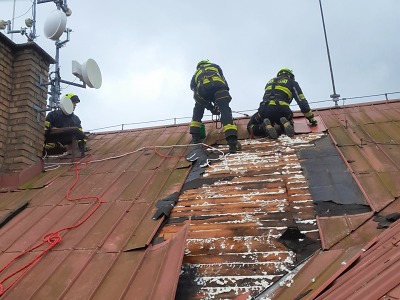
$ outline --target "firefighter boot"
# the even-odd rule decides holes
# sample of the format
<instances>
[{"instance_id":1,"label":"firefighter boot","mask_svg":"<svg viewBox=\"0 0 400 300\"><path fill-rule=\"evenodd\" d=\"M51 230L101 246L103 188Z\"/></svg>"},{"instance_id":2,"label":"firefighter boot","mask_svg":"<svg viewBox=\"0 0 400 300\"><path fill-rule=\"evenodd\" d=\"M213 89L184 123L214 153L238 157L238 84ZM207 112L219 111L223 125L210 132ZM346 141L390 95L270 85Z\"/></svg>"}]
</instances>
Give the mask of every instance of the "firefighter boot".
<instances>
[{"instance_id":1,"label":"firefighter boot","mask_svg":"<svg viewBox=\"0 0 400 300\"><path fill-rule=\"evenodd\" d=\"M201 141L200 133L192 133L192 139L191 143L193 144L197 144L202 142Z\"/></svg>"},{"instance_id":2,"label":"firefighter boot","mask_svg":"<svg viewBox=\"0 0 400 300\"><path fill-rule=\"evenodd\" d=\"M270 120L268 119L264 119L263 122L263 127L266 134L268 136L272 139L277 139L278 135L276 130L275 129L271 124Z\"/></svg>"},{"instance_id":3,"label":"firefighter boot","mask_svg":"<svg viewBox=\"0 0 400 300\"><path fill-rule=\"evenodd\" d=\"M229 153L233 154L239 151L241 151L241 145L239 141L237 141L237 136L231 136L227 138L227 142L229 147Z\"/></svg>"},{"instance_id":4,"label":"firefighter boot","mask_svg":"<svg viewBox=\"0 0 400 300\"><path fill-rule=\"evenodd\" d=\"M283 128L284 133L289 137L293 137L295 135L294 128L293 124L284 117L281 117L280 120L281 123Z\"/></svg>"}]
</instances>

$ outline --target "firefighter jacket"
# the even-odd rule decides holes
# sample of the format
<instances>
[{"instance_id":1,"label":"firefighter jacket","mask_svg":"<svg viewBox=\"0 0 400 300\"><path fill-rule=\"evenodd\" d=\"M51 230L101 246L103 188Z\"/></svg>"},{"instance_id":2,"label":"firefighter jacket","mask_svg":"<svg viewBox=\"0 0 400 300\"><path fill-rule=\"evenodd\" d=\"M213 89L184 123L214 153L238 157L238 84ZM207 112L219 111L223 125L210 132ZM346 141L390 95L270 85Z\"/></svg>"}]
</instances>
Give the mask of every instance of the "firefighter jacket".
<instances>
[{"instance_id":1,"label":"firefighter jacket","mask_svg":"<svg viewBox=\"0 0 400 300\"><path fill-rule=\"evenodd\" d=\"M277 104L289 106L294 98L300 108L301 112L308 115L311 111L308 103L298 83L293 79L283 76L272 78L266 85L263 100L266 104L275 105Z\"/></svg>"},{"instance_id":2,"label":"firefighter jacket","mask_svg":"<svg viewBox=\"0 0 400 300\"><path fill-rule=\"evenodd\" d=\"M217 64L211 63L207 63L209 64L203 64L198 67L196 71L191 80L190 86L191 90L195 92L198 91L199 87L202 85L212 84L214 82L223 83L221 84L225 85L227 90L229 90L229 88L226 80L224 77L222 69Z\"/></svg>"},{"instance_id":3,"label":"firefighter jacket","mask_svg":"<svg viewBox=\"0 0 400 300\"><path fill-rule=\"evenodd\" d=\"M78 127L78 129L82 131L81 122L78 116L73 113L69 115L64 114L61 110L55 110L50 112L49 112L47 116L46 115L45 126L46 131L47 131L52 128L77 127Z\"/></svg>"}]
</instances>

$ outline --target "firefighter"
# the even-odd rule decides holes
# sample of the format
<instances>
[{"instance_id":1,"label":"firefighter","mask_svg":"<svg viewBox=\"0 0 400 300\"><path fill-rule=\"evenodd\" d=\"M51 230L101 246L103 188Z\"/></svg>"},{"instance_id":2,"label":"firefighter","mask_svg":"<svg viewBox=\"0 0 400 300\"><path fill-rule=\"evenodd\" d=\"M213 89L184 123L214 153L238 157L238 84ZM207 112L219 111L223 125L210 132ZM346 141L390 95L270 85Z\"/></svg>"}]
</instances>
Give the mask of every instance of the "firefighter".
<instances>
[{"instance_id":1,"label":"firefighter","mask_svg":"<svg viewBox=\"0 0 400 300\"><path fill-rule=\"evenodd\" d=\"M73 112L70 114L66 114L63 110L59 109L54 110L48 113L45 120L45 135L51 132L51 129L54 128L77 127L82 132L82 128L80 118L74 113L76 106L80 101L79 97L72 93L64 95L70 99L73 105ZM62 143L46 143L44 147L46 151L53 150L66 150L66 146ZM86 145L86 140L82 139L78 141L78 145L82 152L91 150Z\"/></svg>"},{"instance_id":2,"label":"firefighter","mask_svg":"<svg viewBox=\"0 0 400 300\"><path fill-rule=\"evenodd\" d=\"M295 77L292 70L285 68L279 70L276 77L272 79L266 84L263 99L257 111L250 119L247 128L251 136L267 136L275 140L281 132L290 137L294 136L293 114L289 106L294 98L299 106L301 111L307 119L311 126L316 126L317 122L311 109L297 81L295 81Z\"/></svg>"},{"instance_id":3,"label":"firefighter","mask_svg":"<svg viewBox=\"0 0 400 300\"><path fill-rule=\"evenodd\" d=\"M224 134L228 145L229 145L229 153L236 153L240 148L240 144L237 139L237 128L233 121L232 112L229 104L232 98L229 92L229 87L222 70L217 64L212 63L208 60L202 60L197 64L196 71L191 80L190 87L194 94L195 105L193 111L192 120L190 123L190 133L192 136L192 143L196 144L201 142L201 132L202 120L205 109L209 110L212 114L221 115L221 122L223 125Z\"/></svg>"}]
</instances>

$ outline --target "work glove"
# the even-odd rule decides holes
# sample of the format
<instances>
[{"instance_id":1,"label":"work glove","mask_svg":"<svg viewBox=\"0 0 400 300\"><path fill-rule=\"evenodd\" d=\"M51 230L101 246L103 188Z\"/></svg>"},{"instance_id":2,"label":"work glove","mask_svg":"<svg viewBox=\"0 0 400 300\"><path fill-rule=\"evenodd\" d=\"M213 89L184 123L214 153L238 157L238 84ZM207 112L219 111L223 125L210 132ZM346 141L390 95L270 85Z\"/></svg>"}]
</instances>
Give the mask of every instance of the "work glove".
<instances>
[{"instance_id":1,"label":"work glove","mask_svg":"<svg viewBox=\"0 0 400 300\"><path fill-rule=\"evenodd\" d=\"M310 126L317 126L317 120L313 117L315 116L310 116L312 117L307 118L310 124Z\"/></svg>"}]
</instances>

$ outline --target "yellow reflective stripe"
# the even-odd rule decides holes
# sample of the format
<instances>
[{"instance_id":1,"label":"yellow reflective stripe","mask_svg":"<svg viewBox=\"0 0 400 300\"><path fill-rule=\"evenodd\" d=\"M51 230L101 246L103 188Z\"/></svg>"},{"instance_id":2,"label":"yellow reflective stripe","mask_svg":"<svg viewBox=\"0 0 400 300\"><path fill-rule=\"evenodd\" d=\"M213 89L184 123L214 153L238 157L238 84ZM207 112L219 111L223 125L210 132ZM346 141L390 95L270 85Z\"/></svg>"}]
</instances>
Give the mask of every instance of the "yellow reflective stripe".
<instances>
[{"instance_id":1,"label":"yellow reflective stripe","mask_svg":"<svg viewBox=\"0 0 400 300\"><path fill-rule=\"evenodd\" d=\"M282 86L279 85L275 86L275 89L280 90L287 94L290 100L291 99L293 98L292 93L289 88ZM272 88L272 86L266 86L268 87L264 90L268 91L266 90L271 90Z\"/></svg>"},{"instance_id":2,"label":"yellow reflective stripe","mask_svg":"<svg viewBox=\"0 0 400 300\"><path fill-rule=\"evenodd\" d=\"M195 82L197 83L198 82L198 78L203 72L201 69L197 71L195 77Z\"/></svg>"},{"instance_id":3,"label":"yellow reflective stripe","mask_svg":"<svg viewBox=\"0 0 400 300\"><path fill-rule=\"evenodd\" d=\"M45 149L47 150L52 149L56 147L56 144L54 143L48 143L44 145Z\"/></svg>"},{"instance_id":4,"label":"yellow reflective stripe","mask_svg":"<svg viewBox=\"0 0 400 300\"><path fill-rule=\"evenodd\" d=\"M236 130L237 132L237 126L233 124L228 124L224 126L224 132L226 132L228 130Z\"/></svg>"},{"instance_id":5,"label":"yellow reflective stripe","mask_svg":"<svg viewBox=\"0 0 400 300\"><path fill-rule=\"evenodd\" d=\"M304 113L304 116L307 118L313 116L313 113L311 109L306 113Z\"/></svg>"},{"instance_id":6,"label":"yellow reflective stripe","mask_svg":"<svg viewBox=\"0 0 400 300\"><path fill-rule=\"evenodd\" d=\"M226 82L219 77L217 76L213 76L211 77L213 81L219 81L223 83L224 83ZM203 84L207 84L211 82L209 79L209 77L205 77L203 80Z\"/></svg>"},{"instance_id":7,"label":"yellow reflective stripe","mask_svg":"<svg viewBox=\"0 0 400 300\"><path fill-rule=\"evenodd\" d=\"M302 94L297 95L299 96L300 100L305 100L306 99L304 95Z\"/></svg>"},{"instance_id":8,"label":"yellow reflective stripe","mask_svg":"<svg viewBox=\"0 0 400 300\"><path fill-rule=\"evenodd\" d=\"M196 127L200 128L202 123L197 121L191 121L190 123L190 127Z\"/></svg>"},{"instance_id":9,"label":"yellow reflective stripe","mask_svg":"<svg viewBox=\"0 0 400 300\"><path fill-rule=\"evenodd\" d=\"M288 103L284 101L279 101L279 105L284 106L289 106L289 103ZM270 105L276 105L276 102L273 100L269 100L271 101L267 104Z\"/></svg>"},{"instance_id":10,"label":"yellow reflective stripe","mask_svg":"<svg viewBox=\"0 0 400 300\"><path fill-rule=\"evenodd\" d=\"M50 127L50 122L49 121L45 121L45 126L46 128Z\"/></svg>"},{"instance_id":11,"label":"yellow reflective stripe","mask_svg":"<svg viewBox=\"0 0 400 300\"><path fill-rule=\"evenodd\" d=\"M288 95L289 99L292 99L293 97L291 92L290 89L287 88L283 86L279 86L279 85L275 87L275 89L280 90L284 92Z\"/></svg>"},{"instance_id":12,"label":"yellow reflective stripe","mask_svg":"<svg viewBox=\"0 0 400 300\"><path fill-rule=\"evenodd\" d=\"M216 72L219 73L217 68L215 67L206 67L203 69L207 70L211 70Z\"/></svg>"}]
</instances>

